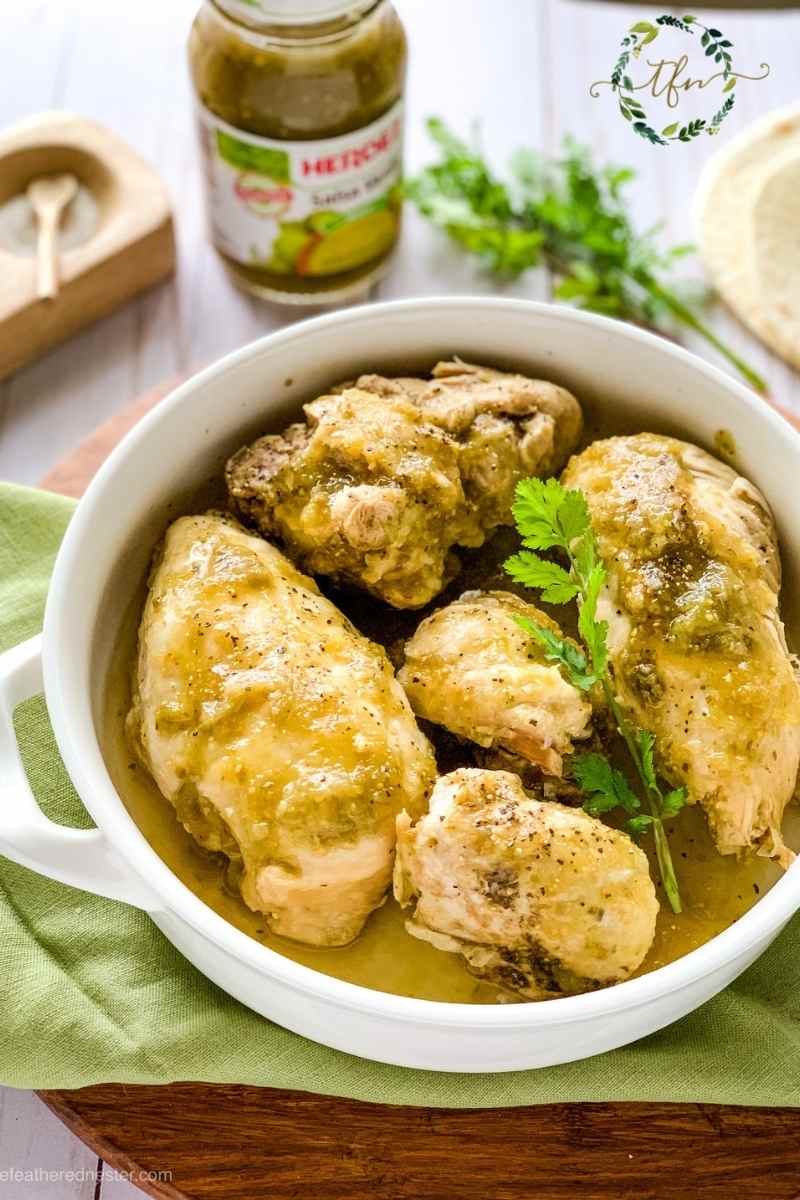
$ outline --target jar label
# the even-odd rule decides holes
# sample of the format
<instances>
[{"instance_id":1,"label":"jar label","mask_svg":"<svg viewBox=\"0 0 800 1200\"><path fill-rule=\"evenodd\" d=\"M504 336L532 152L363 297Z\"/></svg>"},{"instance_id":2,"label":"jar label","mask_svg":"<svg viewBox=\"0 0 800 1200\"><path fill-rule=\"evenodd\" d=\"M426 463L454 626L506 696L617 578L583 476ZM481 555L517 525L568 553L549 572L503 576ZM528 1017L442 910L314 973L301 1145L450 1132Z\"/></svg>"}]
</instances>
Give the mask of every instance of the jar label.
<instances>
[{"instance_id":1,"label":"jar label","mask_svg":"<svg viewBox=\"0 0 800 1200\"><path fill-rule=\"evenodd\" d=\"M398 234L402 161L403 104L401 99L374 123L342 136L316 141L280 141L263 138L234 128L203 107L199 107L199 128L206 168L210 222L215 245L227 257L239 263L278 274L317 277L338 274L363 265L383 255L392 245Z\"/></svg>"}]
</instances>

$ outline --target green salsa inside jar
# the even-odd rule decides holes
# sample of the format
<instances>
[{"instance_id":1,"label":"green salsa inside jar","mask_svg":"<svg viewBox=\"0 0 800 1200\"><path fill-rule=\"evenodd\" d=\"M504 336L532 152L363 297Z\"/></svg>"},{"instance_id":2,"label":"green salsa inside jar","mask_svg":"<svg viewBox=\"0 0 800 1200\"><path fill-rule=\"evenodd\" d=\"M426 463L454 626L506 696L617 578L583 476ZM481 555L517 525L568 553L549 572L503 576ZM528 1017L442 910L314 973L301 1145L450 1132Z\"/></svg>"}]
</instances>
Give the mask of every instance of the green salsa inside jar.
<instances>
[{"instance_id":1,"label":"green salsa inside jar","mask_svg":"<svg viewBox=\"0 0 800 1200\"><path fill-rule=\"evenodd\" d=\"M198 99L198 119L205 162L212 239L237 284L263 297L297 303L323 303L363 293L385 268L399 235L403 121L402 100L406 63L406 42L402 24L388 0L341 3L331 0L207 0L195 19L189 42L190 68Z\"/></svg>"}]
</instances>

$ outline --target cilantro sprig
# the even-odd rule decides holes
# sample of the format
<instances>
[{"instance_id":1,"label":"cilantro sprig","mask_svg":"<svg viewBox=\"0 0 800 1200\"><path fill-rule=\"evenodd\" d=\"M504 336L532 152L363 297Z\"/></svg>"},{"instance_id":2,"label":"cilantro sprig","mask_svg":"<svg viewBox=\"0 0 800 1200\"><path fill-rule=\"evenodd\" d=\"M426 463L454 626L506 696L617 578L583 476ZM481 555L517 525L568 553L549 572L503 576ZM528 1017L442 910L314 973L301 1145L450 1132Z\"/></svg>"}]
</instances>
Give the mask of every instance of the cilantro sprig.
<instances>
[{"instance_id":1,"label":"cilantro sprig","mask_svg":"<svg viewBox=\"0 0 800 1200\"><path fill-rule=\"evenodd\" d=\"M589 151L567 138L560 155L549 159L531 150L520 150L513 156L509 182L497 178L479 149L454 135L439 118L430 118L426 126L442 157L406 183L406 193L424 215L467 251L483 259L493 273L513 277L534 266L545 265L556 279L555 297L587 309L670 333L675 323L691 329L722 354L757 391L766 392L766 382L701 320L693 306L664 281L675 261L693 248L682 244L665 251L658 248L654 239L657 228L641 234L632 225L622 188L635 176L631 169L595 166Z\"/></svg>"},{"instance_id":2,"label":"cilantro sprig","mask_svg":"<svg viewBox=\"0 0 800 1200\"><path fill-rule=\"evenodd\" d=\"M515 581L540 592L543 601L560 604L575 600L578 606L578 629L581 645L521 615L514 618L543 650L547 660L558 664L571 684L585 692L598 685L637 773L649 812L641 812L641 801L624 774L597 751L572 756L572 775L586 796L583 807L594 816L620 808L627 814L626 828L635 837L652 830L664 890L674 912L681 912L681 899L664 822L677 814L687 801L687 790L682 787L663 792L655 768L655 735L629 722L618 700L608 662L608 623L597 616L598 602L608 574L599 556L586 498L579 490L565 490L557 480L525 479L517 485L513 514L524 548L505 562L505 570ZM568 567L542 557L537 551L556 549L566 556Z\"/></svg>"}]
</instances>

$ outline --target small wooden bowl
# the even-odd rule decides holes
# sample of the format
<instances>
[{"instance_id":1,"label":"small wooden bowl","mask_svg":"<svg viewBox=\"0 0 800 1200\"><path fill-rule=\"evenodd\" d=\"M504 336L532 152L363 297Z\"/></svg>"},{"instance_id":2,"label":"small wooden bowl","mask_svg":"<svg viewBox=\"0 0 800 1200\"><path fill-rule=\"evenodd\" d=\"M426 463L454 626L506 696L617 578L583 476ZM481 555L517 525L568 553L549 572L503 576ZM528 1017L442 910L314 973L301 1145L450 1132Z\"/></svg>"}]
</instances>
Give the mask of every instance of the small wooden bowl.
<instances>
[{"instance_id":1,"label":"small wooden bowl","mask_svg":"<svg viewBox=\"0 0 800 1200\"><path fill-rule=\"evenodd\" d=\"M114 309L174 270L175 252L171 210L165 188L155 171L118 137L94 122L67 113L53 112L30 117L0 135L0 205L26 190L30 181L41 175L70 171L91 194L97 207L97 228L86 241L60 253L60 293L51 300L37 299L35 258L0 246L0 379Z\"/></svg>"}]
</instances>

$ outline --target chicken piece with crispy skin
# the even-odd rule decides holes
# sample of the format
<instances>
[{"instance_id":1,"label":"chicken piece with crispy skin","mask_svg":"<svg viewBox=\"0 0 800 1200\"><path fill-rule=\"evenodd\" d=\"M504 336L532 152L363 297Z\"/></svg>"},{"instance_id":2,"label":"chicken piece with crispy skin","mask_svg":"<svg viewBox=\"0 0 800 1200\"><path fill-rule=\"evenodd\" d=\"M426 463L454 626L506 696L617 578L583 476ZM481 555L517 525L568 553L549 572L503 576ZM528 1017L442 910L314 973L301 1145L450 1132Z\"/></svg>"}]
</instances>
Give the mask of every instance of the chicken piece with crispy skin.
<instances>
[{"instance_id":1,"label":"chicken piece with crispy skin","mask_svg":"<svg viewBox=\"0 0 800 1200\"><path fill-rule=\"evenodd\" d=\"M670 782L687 786L690 801L703 806L718 850L725 855L755 847L787 864L791 856L780 836L783 811L794 790L800 761L800 688L779 613L780 561L772 516L763 495L732 469L693 445L666 437L642 434L599 441L571 460L563 476L564 486L584 491L608 577L597 614L609 622L608 642L618 696L634 721L655 733L660 769Z\"/></svg>"},{"instance_id":2,"label":"chicken piece with crispy skin","mask_svg":"<svg viewBox=\"0 0 800 1200\"><path fill-rule=\"evenodd\" d=\"M525 792L516 774L461 768L439 779L431 797L430 811L415 823L406 812L397 818L398 839L394 878L394 893L401 906L414 906L407 931L442 950L462 954L471 972L531 1000L540 1000L597 989L626 979L640 966L653 940L658 904L645 853L626 835L582 811L542 801Z\"/></svg>"},{"instance_id":3,"label":"chicken piece with crispy skin","mask_svg":"<svg viewBox=\"0 0 800 1200\"><path fill-rule=\"evenodd\" d=\"M557 624L533 605L506 591L466 592L459 599L439 609L421 623L405 647L405 663L398 676L417 715L442 726L458 736L488 749L503 748L540 767L547 774L557 776L562 772L562 756L572 752L574 739L588 737L591 707L585 696L563 677L557 666L547 661L543 650L519 626L514 617L522 617L560 633Z\"/></svg>"},{"instance_id":4,"label":"chicken piece with crispy skin","mask_svg":"<svg viewBox=\"0 0 800 1200\"><path fill-rule=\"evenodd\" d=\"M152 576L140 630L129 731L141 759L189 832L205 849L224 852L239 868L242 899L278 934L315 945L342 946L358 935L370 912L383 902L391 877L396 815L403 808L422 812L436 776L432 750L420 731L383 649L367 640L278 550L231 519L213 514L180 518L170 526Z\"/></svg>"},{"instance_id":5,"label":"chicken piece with crispy skin","mask_svg":"<svg viewBox=\"0 0 800 1200\"><path fill-rule=\"evenodd\" d=\"M459 568L454 546L479 547L496 525L510 523L514 484L525 475L548 474L559 467L578 441L581 411L573 395L556 385L460 364L438 364L433 381L364 376L353 386L345 385L305 406L306 423L291 426L282 434L265 436L234 454L227 467L228 490L238 512L267 536L279 537L289 554L307 570L354 584L399 608L421 607L439 593Z\"/></svg>"}]
</instances>

